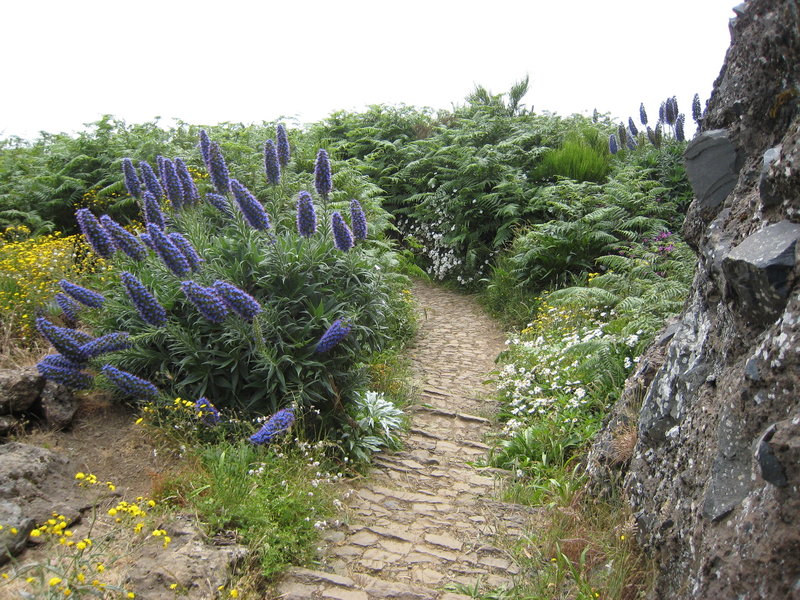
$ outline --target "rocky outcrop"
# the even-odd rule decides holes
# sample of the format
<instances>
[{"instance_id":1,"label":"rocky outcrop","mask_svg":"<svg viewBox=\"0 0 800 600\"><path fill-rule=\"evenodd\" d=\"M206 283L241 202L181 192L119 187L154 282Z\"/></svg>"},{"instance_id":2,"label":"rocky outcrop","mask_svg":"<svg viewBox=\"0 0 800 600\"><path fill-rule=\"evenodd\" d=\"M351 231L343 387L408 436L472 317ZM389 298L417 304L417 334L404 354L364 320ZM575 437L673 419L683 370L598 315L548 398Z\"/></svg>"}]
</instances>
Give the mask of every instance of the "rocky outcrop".
<instances>
[{"instance_id":1,"label":"rocky outcrop","mask_svg":"<svg viewBox=\"0 0 800 600\"><path fill-rule=\"evenodd\" d=\"M23 429L24 423L33 419L42 423L54 430L61 430L70 426L78 408L78 400L71 389L51 381L46 381L34 367L19 369L0 369L0 437Z\"/></svg>"},{"instance_id":2,"label":"rocky outcrop","mask_svg":"<svg viewBox=\"0 0 800 600\"><path fill-rule=\"evenodd\" d=\"M639 541L656 559L661 571L651 596L655 598L800 598L800 362L800 100L800 4L795 0L752 0L738 6L731 25L732 43L703 118L703 131L686 150L687 169L696 197L688 212L683 234L698 252L699 264L693 287L666 355L644 398L638 422L638 438L624 485L637 520Z\"/></svg>"}]
</instances>

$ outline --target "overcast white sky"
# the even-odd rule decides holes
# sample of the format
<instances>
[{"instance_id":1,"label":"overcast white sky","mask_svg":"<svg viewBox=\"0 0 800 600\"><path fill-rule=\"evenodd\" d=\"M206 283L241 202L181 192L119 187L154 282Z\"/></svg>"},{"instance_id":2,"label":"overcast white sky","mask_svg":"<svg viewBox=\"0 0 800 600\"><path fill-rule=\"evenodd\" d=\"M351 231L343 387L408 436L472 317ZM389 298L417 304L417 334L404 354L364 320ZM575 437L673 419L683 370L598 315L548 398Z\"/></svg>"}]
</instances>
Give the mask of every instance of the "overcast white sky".
<instances>
[{"instance_id":1,"label":"overcast white sky","mask_svg":"<svg viewBox=\"0 0 800 600\"><path fill-rule=\"evenodd\" d=\"M705 104L729 44L728 22L736 0L494 0L486 2L439 0L370 1L366 0L243 0L140 0L134 3L115 0L4 0L0 5L0 42L3 86L0 90L0 137L35 137L39 131L73 132L108 113L132 123L175 117L200 125L228 121L249 123L295 115L300 123L318 120L338 109L359 109L377 102L446 108L459 103L479 83L498 94L529 73L532 87L524 102L539 112L609 112L616 118L636 117L640 101L654 117L663 98L676 94L681 112L691 113L690 100L696 91Z\"/></svg>"}]
</instances>

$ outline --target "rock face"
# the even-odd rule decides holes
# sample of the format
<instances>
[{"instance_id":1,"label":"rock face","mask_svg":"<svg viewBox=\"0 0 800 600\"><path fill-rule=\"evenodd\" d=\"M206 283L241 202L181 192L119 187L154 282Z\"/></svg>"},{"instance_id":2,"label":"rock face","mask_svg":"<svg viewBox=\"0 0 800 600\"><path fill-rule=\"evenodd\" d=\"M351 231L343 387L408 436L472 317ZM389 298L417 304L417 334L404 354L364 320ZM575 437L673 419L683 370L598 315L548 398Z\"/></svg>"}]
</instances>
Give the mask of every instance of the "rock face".
<instances>
[{"instance_id":1,"label":"rock face","mask_svg":"<svg viewBox=\"0 0 800 600\"><path fill-rule=\"evenodd\" d=\"M752 0L738 6L731 25L732 43L703 118L703 131L687 148L687 172L697 197L688 210L684 234L700 256L694 285L662 365L647 390L639 417L638 438L624 485L637 520L639 541L657 559L661 573L652 593L654 598L800 598L800 322L800 60L800 4L795 0Z\"/></svg>"},{"instance_id":2,"label":"rock face","mask_svg":"<svg viewBox=\"0 0 800 600\"><path fill-rule=\"evenodd\" d=\"M21 427L21 423L32 416L54 430L61 430L70 426L78 408L78 400L72 391L65 386L48 381L38 373L35 367L20 369L0 369L0 437Z\"/></svg>"}]
</instances>

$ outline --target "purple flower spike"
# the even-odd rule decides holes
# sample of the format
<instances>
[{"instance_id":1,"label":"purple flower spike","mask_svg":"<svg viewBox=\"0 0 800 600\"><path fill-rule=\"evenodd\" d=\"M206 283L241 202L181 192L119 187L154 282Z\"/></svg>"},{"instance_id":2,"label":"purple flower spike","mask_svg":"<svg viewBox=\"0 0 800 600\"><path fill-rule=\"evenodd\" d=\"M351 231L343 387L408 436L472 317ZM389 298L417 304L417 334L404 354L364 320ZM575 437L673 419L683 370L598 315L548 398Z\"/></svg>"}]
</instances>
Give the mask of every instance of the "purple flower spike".
<instances>
[{"instance_id":1,"label":"purple flower spike","mask_svg":"<svg viewBox=\"0 0 800 600\"><path fill-rule=\"evenodd\" d=\"M147 224L148 233L155 247L156 252L166 265L174 274L179 276L188 274L191 270L191 266L183 254L172 242L162 230L152 223Z\"/></svg>"},{"instance_id":2,"label":"purple flower spike","mask_svg":"<svg viewBox=\"0 0 800 600\"><path fill-rule=\"evenodd\" d=\"M227 195L231 187L231 182L228 169L220 148L216 142L211 142L209 149L209 174L212 182L217 191L223 195Z\"/></svg>"},{"instance_id":3,"label":"purple flower spike","mask_svg":"<svg viewBox=\"0 0 800 600\"><path fill-rule=\"evenodd\" d=\"M140 198L142 193L141 184L135 168L130 158L123 158L122 163L122 167L125 185L130 195L135 198Z\"/></svg>"},{"instance_id":4,"label":"purple flower spike","mask_svg":"<svg viewBox=\"0 0 800 600\"><path fill-rule=\"evenodd\" d=\"M632 118L630 117L629 116L628 123L628 129L630 133L634 136L638 135L638 130Z\"/></svg>"},{"instance_id":5,"label":"purple flower spike","mask_svg":"<svg viewBox=\"0 0 800 600\"><path fill-rule=\"evenodd\" d=\"M283 124L278 124L276 128L276 138L277 152L280 166L284 168L288 165L290 158L290 148L286 130Z\"/></svg>"},{"instance_id":6,"label":"purple flower spike","mask_svg":"<svg viewBox=\"0 0 800 600\"><path fill-rule=\"evenodd\" d=\"M167 234L170 240L182 253L189 263L190 267L192 271L199 271L201 265L204 261L197 252L190 242L182 234L175 232Z\"/></svg>"},{"instance_id":7,"label":"purple flower spike","mask_svg":"<svg viewBox=\"0 0 800 600\"><path fill-rule=\"evenodd\" d=\"M81 349L84 354L87 358L93 358L103 354L113 352L130 348L132 344L129 339L129 334L126 332L112 332L89 342L83 345Z\"/></svg>"},{"instance_id":8,"label":"purple flower spike","mask_svg":"<svg viewBox=\"0 0 800 600\"><path fill-rule=\"evenodd\" d=\"M141 318L147 323L154 326L159 327L165 324L167 319L165 310L156 299L135 276L128 272L121 272L121 278L127 293L134 305Z\"/></svg>"},{"instance_id":9,"label":"purple flower spike","mask_svg":"<svg viewBox=\"0 0 800 600\"><path fill-rule=\"evenodd\" d=\"M352 230L354 238L361 241L366 240L367 236L367 224L366 217L360 204L356 199L352 199L350 203L350 207Z\"/></svg>"},{"instance_id":10,"label":"purple flower spike","mask_svg":"<svg viewBox=\"0 0 800 600\"><path fill-rule=\"evenodd\" d=\"M609 139L609 149L610 153L614 155L617 154L618 150L618 146L617 142L616 137L614 134L610 134Z\"/></svg>"},{"instance_id":11,"label":"purple flower spike","mask_svg":"<svg viewBox=\"0 0 800 600\"><path fill-rule=\"evenodd\" d=\"M49 380L73 389L87 389L91 387L93 380L92 376L80 371L80 365L76 365L60 355L48 355L37 364L37 369L42 376Z\"/></svg>"},{"instance_id":12,"label":"purple flower spike","mask_svg":"<svg viewBox=\"0 0 800 600\"><path fill-rule=\"evenodd\" d=\"M249 438L252 443L257 445L268 444L287 431L291 427L295 420L294 411L290 408L286 408L278 411L269 418L260 430Z\"/></svg>"},{"instance_id":13,"label":"purple flower spike","mask_svg":"<svg viewBox=\"0 0 800 600\"><path fill-rule=\"evenodd\" d=\"M101 308L105 300L104 296L98 293L81 286L72 283L66 280L62 279L59 284L63 291L70 295L72 298L85 305L92 308Z\"/></svg>"},{"instance_id":14,"label":"purple flower spike","mask_svg":"<svg viewBox=\"0 0 800 600\"><path fill-rule=\"evenodd\" d=\"M90 209L83 208L76 210L76 219L81 230L86 240L95 252L103 258L110 259L116 250L112 240L101 226L99 222L89 210Z\"/></svg>"},{"instance_id":15,"label":"purple flower spike","mask_svg":"<svg viewBox=\"0 0 800 600\"><path fill-rule=\"evenodd\" d=\"M143 193L144 211L144 218L146 223L152 223L162 230L165 228L165 220L157 199L151 192L148 191Z\"/></svg>"},{"instance_id":16,"label":"purple flower spike","mask_svg":"<svg viewBox=\"0 0 800 600\"><path fill-rule=\"evenodd\" d=\"M140 163L140 167L146 190L149 192L158 200L164 197L164 193L163 188L156 175L149 163L142 161Z\"/></svg>"},{"instance_id":17,"label":"purple flower spike","mask_svg":"<svg viewBox=\"0 0 800 600\"><path fill-rule=\"evenodd\" d=\"M271 185L276 185L280 184L281 172L277 150L274 141L270 139L265 142L264 149L264 161L267 180Z\"/></svg>"},{"instance_id":18,"label":"purple flower spike","mask_svg":"<svg viewBox=\"0 0 800 600\"><path fill-rule=\"evenodd\" d=\"M230 184L234 197L238 204L244 217L251 226L255 229L264 231L269 229L270 225L269 218L262 205L248 189L235 179L231 179Z\"/></svg>"},{"instance_id":19,"label":"purple flower spike","mask_svg":"<svg viewBox=\"0 0 800 600\"><path fill-rule=\"evenodd\" d=\"M77 335L77 331L56 326L48 320L43 317L38 317L36 321L37 330L51 343L56 350L66 358L77 364L85 364L86 358L81 349L82 345L91 339L87 340L81 336Z\"/></svg>"},{"instance_id":20,"label":"purple flower spike","mask_svg":"<svg viewBox=\"0 0 800 600\"><path fill-rule=\"evenodd\" d=\"M137 377L130 373L116 368L109 364L105 364L101 369L108 379L119 391L125 395L144 400L155 400L158 396L158 390L151 382Z\"/></svg>"},{"instance_id":21,"label":"purple flower spike","mask_svg":"<svg viewBox=\"0 0 800 600\"><path fill-rule=\"evenodd\" d=\"M685 140L684 126L685 122L685 116L682 112L676 117L675 128L675 134L676 140L680 142L684 142Z\"/></svg>"},{"instance_id":22,"label":"purple flower spike","mask_svg":"<svg viewBox=\"0 0 800 600\"><path fill-rule=\"evenodd\" d=\"M143 243L146 246L150 249L154 251L155 251L155 247L148 233L143 232L139 234L139 238Z\"/></svg>"},{"instance_id":23,"label":"purple flower spike","mask_svg":"<svg viewBox=\"0 0 800 600\"><path fill-rule=\"evenodd\" d=\"M332 186L331 169L329 157L327 153L324 149L319 149L316 158L314 171L315 177L315 188L318 194L326 198L332 190Z\"/></svg>"},{"instance_id":24,"label":"purple flower spike","mask_svg":"<svg viewBox=\"0 0 800 600\"><path fill-rule=\"evenodd\" d=\"M167 197L170 201L174 209L179 210L182 208L184 202L183 195L183 190L176 171L175 166L171 160L164 158L162 163L163 165L163 176Z\"/></svg>"},{"instance_id":25,"label":"purple flower spike","mask_svg":"<svg viewBox=\"0 0 800 600\"><path fill-rule=\"evenodd\" d=\"M220 413L207 398L201 396L195 403L195 411L197 415L202 421L205 424L209 426L213 426L220 422Z\"/></svg>"},{"instance_id":26,"label":"purple flower spike","mask_svg":"<svg viewBox=\"0 0 800 600\"><path fill-rule=\"evenodd\" d=\"M190 172L184 161L180 158L175 158L174 164L183 192L183 200L184 204L191 205L197 204L200 200L200 196Z\"/></svg>"},{"instance_id":27,"label":"purple flower spike","mask_svg":"<svg viewBox=\"0 0 800 600\"><path fill-rule=\"evenodd\" d=\"M640 120L643 126L647 126L648 124L648 119L646 111L643 103L640 103Z\"/></svg>"},{"instance_id":28,"label":"purple flower spike","mask_svg":"<svg viewBox=\"0 0 800 600\"><path fill-rule=\"evenodd\" d=\"M261 306L255 298L233 285L223 281L218 280L214 282L213 287L217 295L225 304L229 309L248 321L252 321L258 313L262 311Z\"/></svg>"},{"instance_id":29,"label":"purple flower spike","mask_svg":"<svg viewBox=\"0 0 800 600\"><path fill-rule=\"evenodd\" d=\"M107 215L103 215L100 219L101 224L119 249L131 258L138 261L144 259L147 255L147 251L145 247L137 237L126 230Z\"/></svg>"},{"instance_id":30,"label":"purple flower spike","mask_svg":"<svg viewBox=\"0 0 800 600\"><path fill-rule=\"evenodd\" d=\"M354 245L352 232L344 221L341 215L338 211L334 211L331 217L334 242L337 249L344 252L349 251Z\"/></svg>"},{"instance_id":31,"label":"purple flower spike","mask_svg":"<svg viewBox=\"0 0 800 600\"><path fill-rule=\"evenodd\" d=\"M181 283L182 290L188 299L206 319L214 323L222 323L227 315L228 309L216 294L213 288L207 288L200 285L193 281L189 280Z\"/></svg>"},{"instance_id":32,"label":"purple flower spike","mask_svg":"<svg viewBox=\"0 0 800 600\"><path fill-rule=\"evenodd\" d=\"M341 319L337 319L328 329L319 340L315 349L315 353L321 353L329 351L345 338L350 332L352 328L349 324L343 323Z\"/></svg>"},{"instance_id":33,"label":"purple flower spike","mask_svg":"<svg viewBox=\"0 0 800 600\"><path fill-rule=\"evenodd\" d=\"M312 236L316 231L316 215L311 195L305 191L301 191L298 196L297 205L297 227L299 235L307 238Z\"/></svg>"},{"instance_id":34,"label":"purple flower spike","mask_svg":"<svg viewBox=\"0 0 800 600\"><path fill-rule=\"evenodd\" d=\"M232 217L233 213L231 210L230 205L227 199L220 195L212 193L208 193L206 196L206 200L221 212L227 216Z\"/></svg>"},{"instance_id":35,"label":"purple flower spike","mask_svg":"<svg viewBox=\"0 0 800 600\"><path fill-rule=\"evenodd\" d=\"M72 321L77 321L79 318L79 312L82 308L82 306L66 294L60 292L55 294L55 300L64 313L66 317Z\"/></svg>"},{"instance_id":36,"label":"purple flower spike","mask_svg":"<svg viewBox=\"0 0 800 600\"><path fill-rule=\"evenodd\" d=\"M199 143L202 159L207 168L210 172L210 140L206 131L202 129L199 134Z\"/></svg>"}]
</instances>

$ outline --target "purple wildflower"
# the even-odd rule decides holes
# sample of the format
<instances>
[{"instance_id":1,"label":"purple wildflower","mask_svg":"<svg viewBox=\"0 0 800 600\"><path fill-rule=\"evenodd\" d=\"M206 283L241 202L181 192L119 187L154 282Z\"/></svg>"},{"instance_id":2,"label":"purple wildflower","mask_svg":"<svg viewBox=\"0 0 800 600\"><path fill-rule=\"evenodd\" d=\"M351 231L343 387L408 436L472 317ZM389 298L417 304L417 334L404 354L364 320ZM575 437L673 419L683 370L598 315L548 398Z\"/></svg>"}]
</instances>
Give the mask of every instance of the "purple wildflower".
<instances>
[{"instance_id":1,"label":"purple wildflower","mask_svg":"<svg viewBox=\"0 0 800 600\"><path fill-rule=\"evenodd\" d=\"M80 370L84 367L84 363L77 363L67 358L60 354L51 354L44 357L40 362L44 364L55 366L67 369Z\"/></svg>"},{"instance_id":2,"label":"purple wildflower","mask_svg":"<svg viewBox=\"0 0 800 600\"><path fill-rule=\"evenodd\" d=\"M287 166L290 159L290 148L286 130L283 124L278 124L276 128L276 138L277 152L280 166L284 168Z\"/></svg>"},{"instance_id":3,"label":"purple wildflower","mask_svg":"<svg viewBox=\"0 0 800 600\"><path fill-rule=\"evenodd\" d=\"M352 231L354 238L361 241L366 240L367 236L367 221L363 209L360 204L356 199L352 199L350 203L350 208Z\"/></svg>"},{"instance_id":4,"label":"purple wildflower","mask_svg":"<svg viewBox=\"0 0 800 600\"><path fill-rule=\"evenodd\" d=\"M99 222L89 210L90 209L82 208L76 211L76 219L81 230L88 243L99 256L108 259L114 254L115 248L112 240L101 226Z\"/></svg>"},{"instance_id":5,"label":"purple wildflower","mask_svg":"<svg viewBox=\"0 0 800 600\"><path fill-rule=\"evenodd\" d=\"M659 108L659 116L658 123L664 123L666 119L666 103L662 102Z\"/></svg>"},{"instance_id":6,"label":"purple wildflower","mask_svg":"<svg viewBox=\"0 0 800 600\"><path fill-rule=\"evenodd\" d=\"M296 221L299 235L307 238L312 236L316 231L316 215L311 195L305 191L301 191L298 196L297 205L297 216Z\"/></svg>"},{"instance_id":7,"label":"purple wildflower","mask_svg":"<svg viewBox=\"0 0 800 600\"><path fill-rule=\"evenodd\" d=\"M220 194L225 195L230 191L231 183L228 169L220 148L216 142L211 142L209 148L209 159L208 168L210 177L213 184L216 189Z\"/></svg>"},{"instance_id":8,"label":"purple wildflower","mask_svg":"<svg viewBox=\"0 0 800 600\"><path fill-rule=\"evenodd\" d=\"M334 211L331 216L333 235L336 248L344 252L348 251L354 246L353 238L353 234L338 211Z\"/></svg>"},{"instance_id":9,"label":"purple wildflower","mask_svg":"<svg viewBox=\"0 0 800 600\"><path fill-rule=\"evenodd\" d=\"M188 261L183 254L173 243L162 230L152 223L147 224L148 233L155 247L156 252L168 268L176 275L183 275L187 274L191 271L191 267Z\"/></svg>"},{"instance_id":10,"label":"purple wildflower","mask_svg":"<svg viewBox=\"0 0 800 600\"><path fill-rule=\"evenodd\" d=\"M135 260L143 260L147 255L147 250L140 240L134 235L129 232L107 215L102 215L100 219L101 224L119 249L131 258Z\"/></svg>"},{"instance_id":11,"label":"purple wildflower","mask_svg":"<svg viewBox=\"0 0 800 600\"><path fill-rule=\"evenodd\" d=\"M49 341L58 352L68 359L75 363L82 364L86 362L86 358L81 347L87 341L76 334L75 330L59 327L55 325L43 317L37 317L36 322L37 330Z\"/></svg>"},{"instance_id":12,"label":"purple wildflower","mask_svg":"<svg viewBox=\"0 0 800 600\"><path fill-rule=\"evenodd\" d=\"M91 387L93 380L92 376L80 371L80 366L75 364L59 355L49 355L37 364L37 369L42 376L49 380L73 389L87 389Z\"/></svg>"},{"instance_id":13,"label":"purple wildflower","mask_svg":"<svg viewBox=\"0 0 800 600\"><path fill-rule=\"evenodd\" d=\"M63 291L70 295L74 299L87 306L93 308L101 308L105 300L104 296L98 293L63 279L59 283L59 284Z\"/></svg>"},{"instance_id":14,"label":"purple wildflower","mask_svg":"<svg viewBox=\"0 0 800 600\"><path fill-rule=\"evenodd\" d=\"M350 332L352 328L349 324L343 323L341 319L337 319L333 323L326 331L319 340L315 349L315 353L321 353L329 351L345 338Z\"/></svg>"},{"instance_id":15,"label":"purple wildflower","mask_svg":"<svg viewBox=\"0 0 800 600\"><path fill-rule=\"evenodd\" d=\"M265 142L264 149L264 160L266 177L268 182L272 185L277 185L280 183L281 171L276 147L274 141L270 139Z\"/></svg>"},{"instance_id":16,"label":"purple wildflower","mask_svg":"<svg viewBox=\"0 0 800 600\"><path fill-rule=\"evenodd\" d=\"M157 201L164 197L164 191L155 173L149 163L142 161L139 163L146 190L152 194Z\"/></svg>"},{"instance_id":17,"label":"purple wildflower","mask_svg":"<svg viewBox=\"0 0 800 600\"><path fill-rule=\"evenodd\" d=\"M616 136L612 133L609 137L609 149L610 153L615 155L618 151L618 147L616 139Z\"/></svg>"},{"instance_id":18,"label":"purple wildflower","mask_svg":"<svg viewBox=\"0 0 800 600\"><path fill-rule=\"evenodd\" d=\"M183 200L184 204L189 205L197 204L200 200L200 196L196 186L185 162L180 158L175 158L174 163L183 193Z\"/></svg>"},{"instance_id":19,"label":"purple wildflower","mask_svg":"<svg viewBox=\"0 0 800 600\"><path fill-rule=\"evenodd\" d=\"M81 350L87 358L93 358L103 354L113 352L130 348L132 344L129 339L129 334L126 332L113 332L102 336L82 345Z\"/></svg>"},{"instance_id":20,"label":"purple wildflower","mask_svg":"<svg viewBox=\"0 0 800 600\"><path fill-rule=\"evenodd\" d=\"M642 104L641 102L639 112L640 116L640 120L643 126L647 126L648 122L648 119L643 102Z\"/></svg>"},{"instance_id":21,"label":"purple wildflower","mask_svg":"<svg viewBox=\"0 0 800 600\"><path fill-rule=\"evenodd\" d=\"M122 167L125 185L130 195L135 198L140 198L142 193L141 184L135 168L130 158L123 158L122 163Z\"/></svg>"},{"instance_id":22,"label":"purple wildflower","mask_svg":"<svg viewBox=\"0 0 800 600\"><path fill-rule=\"evenodd\" d=\"M632 118L630 117L629 116L628 123L628 129L630 133L634 136L638 135L638 130Z\"/></svg>"},{"instance_id":23,"label":"purple wildflower","mask_svg":"<svg viewBox=\"0 0 800 600\"><path fill-rule=\"evenodd\" d=\"M158 201L155 196L155 195L148 191L143 193L144 211L144 218L146 223L152 223L162 230L165 228L165 220Z\"/></svg>"},{"instance_id":24,"label":"purple wildflower","mask_svg":"<svg viewBox=\"0 0 800 600\"><path fill-rule=\"evenodd\" d=\"M145 400L153 400L157 398L158 394L157 388L150 382L125 371L116 368L109 364L105 364L101 369L108 379L119 391L128 396Z\"/></svg>"},{"instance_id":25,"label":"purple wildflower","mask_svg":"<svg viewBox=\"0 0 800 600\"><path fill-rule=\"evenodd\" d=\"M256 315L263 310L257 300L249 294L233 285L223 281L218 280L213 283L213 288L217 295L225 304L229 309L245 319L250 321L254 319Z\"/></svg>"},{"instance_id":26,"label":"purple wildflower","mask_svg":"<svg viewBox=\"0 0 800 600\"><path fill-rule=\"evenodd\" d=\"M197 252L190 242L182 234L175 232L167 234L170 240L182 253L187 260L192 271L198 271L201 265L204 261Z\"/></svg>"},{"instance_id":27,"label":"purple wildflower","mask_svg":"<svg viewBox=\"0 0 800 600\"><path fill-rule=\"evenodd\" d=\"M206 319L214 323L222 323L229 312L226 306L220 299L213 288L204 287L191 280L181 282L182 290L188 299L202 315Z\"/></svg>"},{"instance_id":28,"label":"purple wildflower","mask_svg":"<svg viewBox=\"0 0 800 600\"><path fill-rule=\"evenodd\" d=\"M692 105L692 115L695 122L699 123L702 117L702 112L700 99L699 94L696 93L693 98Z\"/></svg>"},{"instance_id":29,"label":"purple wildflower","mask_svg":"<svg viewBox=\"0 0 800 600\"><path fill-rule=\"evenodd\" d=\"M203 423L209 426L216 425L220 420L220 413L207 398L201 396L195 403L195 409L197 416L201 419Z\"/></svg>"},{"instance_id":30,"label":"purple wildflower","mask_svg":"<svg viewBox=\"0 0 800 600\"><path fill-rule=\"evenodd\" d=\"M314 168L315 182L315 188L318 194L325 198L329 195L332 189L331 167L329 157L327 153L324 149L319 149L317 155Z\"/></svg>"},{"instance_id":31,"label":"purple wildflower","mask_svg":"<svg viewBox=\"0 0 800 600\"><path fill-rule=\"evenodd\" d=\"M648 139L652 145L656 145L655 137L655 133L651 127L647 126L647 135Z\"/></svg>"},{"instance_id":32,"label":"purple wildflower","mask_svg":"<svg viewBox=\"0 0 800 600\"><path fill-rule=\"evenodd\" d=\"M258 445L270 443L290 428L295 420L294 410L290 408L286 408L278 411L269 418L261 428L261 429L249 438L251 442Z\"/></svg>"},{"instance_id":33,"label":"purple wildflower","mask_svg":"<svg viewBox=\"0 0 800 600\"><path fill-rule=\"evenodd\" d=\"M627 131L623 123L619 123L617 130L617 133L619 141L620 146L627 145L627 140L628 138Z\"/></svg>"},{"instance_id":34,"label":"purple wildflower","mask_svg":"<svg viewBox=\"0 0 800 600\"><path fill-rule=\"evenodd\" d=\"M72 321L76 321L80 318L78 313L82 308L80 304L79 304L69 296L60 292L55 294L55 300L64 313L67 318Z\"/></svg>"},{"instance_id":35,"label":"purple wildflower","mask_svg":"<svg viewBox=\"0 0 800 600\"><path fill-rule=\"evenodd\" d=\"M172 204L173 208L178 210L182 208L183 204L183 190L174 165L170 159L163 158L163 176L167 197Z\"/></svg>"},{"instance_id":36,"label":"purple wildflower","mask_svg":"<svg viewBox=\"0 0 800 600\"><path fill-rule=\"evenodd\" d=\"M143 232L139 234L139 238L144 244L146 246L150 249L154 251L155 251L155 247L148 233Z\"/></svg>"},{"instance_id":37,"label":"purple wildflower","mask_svg":"<svg viewBox=\"0 0 800 600\"><path fill-rule=\"evenodd\" d=\"M233 215L228 200L223 196L213 193L208 193L206 196L206 200L221 212L227 216L232 217Z\"/></svg>"},{"instance_id":38,"label":"purple wildflower","mask_svg":"<svg viewBox=\"0 0 800 600\"><path fill-rule=\"evenodd\" d=\"M259 230L267 230L270 226L269 218L262 205L249 190L236 179L231 179L230 184L234 197L238 204L244 217L253 228Z\"/></svg>"},{"instance_id":39,"label":"purple wildflower","mask_svg":"<svg viewBox=\"0 0 800 600\"><path fill-rule=\"evenodd\" d=\"M121 272L121 279L128 295L136 308L141 318L148 324L158 327L163 325L166 321L166 311L156 299L134 275L128 272Z\"/></svg>"},{"instance_id":40,"label":"purple wildflower","mask_svg":"<svg viewBox=\"0 0 800 600\"><path fill-rule=\"evenodd\" d=\"M210 172L210 140L206 131L202 129L199 134L200 143L199 143L202 159L207 168Z\"/></svg>"},{"instance_id":41,"label":"purple wildflower","mask_svg":"<svg viewBox=\"0 0 800 600\"><path fill-rule=\"evenodd\" d=\"M684 126L685 122L685 116L682 112L676 119L675 126L675 134L676 140L680 142L684 142L685 140Z\"/></svg>"}]
</instances>

